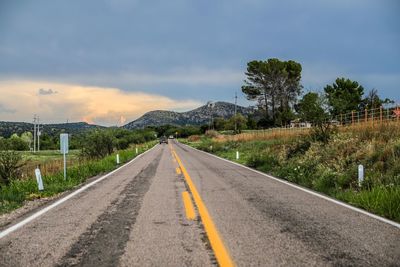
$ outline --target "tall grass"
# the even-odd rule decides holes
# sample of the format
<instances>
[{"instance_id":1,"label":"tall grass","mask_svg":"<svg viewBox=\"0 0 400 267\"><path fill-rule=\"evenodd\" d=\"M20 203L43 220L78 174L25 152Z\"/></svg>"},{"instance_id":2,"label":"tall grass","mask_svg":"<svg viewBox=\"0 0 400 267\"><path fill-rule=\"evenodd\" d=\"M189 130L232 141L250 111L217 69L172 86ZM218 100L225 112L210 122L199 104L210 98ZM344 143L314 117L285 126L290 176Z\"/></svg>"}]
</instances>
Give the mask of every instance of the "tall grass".
<instances>
[{"instance_id":1,"label":"tall grass","mask_svg":"<svg viewBox=\"0 0 400 267\"><path fill-rule=\"evenodd\" d=\"M309 128L275 128L268 130L260 130L248 132L243 133L235 135L220 135L215 138L215 141L221 142L230 141L237 141L242 142L260 140L275 140L273 139L287 140L299 138L304 136L308 134L310 130Z\"/></svg>"},{"instance_id":2,"label":"tall grass","mask_svg":"<svg viewBox=\"0 0 400 267\"><path fill-rule=\"evenodd\" d=\"M400 186L378 186L380 187L375 187L370 190L352 191L336 192L335 197L341 200L349 203L353 205L367 210L396 221L400 222Z\"/></svg>"}]
</instances>

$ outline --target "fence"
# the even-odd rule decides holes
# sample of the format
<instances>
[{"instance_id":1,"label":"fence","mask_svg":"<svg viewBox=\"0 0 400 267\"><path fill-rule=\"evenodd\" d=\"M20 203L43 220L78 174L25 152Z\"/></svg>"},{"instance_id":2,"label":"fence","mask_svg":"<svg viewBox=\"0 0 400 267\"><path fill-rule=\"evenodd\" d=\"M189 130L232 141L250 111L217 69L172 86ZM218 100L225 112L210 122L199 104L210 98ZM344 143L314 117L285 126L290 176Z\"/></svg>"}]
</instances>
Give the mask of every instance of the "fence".
<instances>
[{"instance_id":1,"label":"fence","mask_svg":"<svg viewBox=\"0 0 400 267\"><path fill-rule=\"evenodd\" d=\"M377 126L382 123L393 122L400 122L400 106L394 106L396 107L385 108L367 109L360 111L354 111L329 118L325 123L341 127L360 125ZM266 140L280 138L278 139L287 138L293 138L300 137L308 133L314 123L310 122L296 122L286 126L261 130L249 130L237 135L227 136L221 136L216 139L221 141L225 140L236 141L261 140Z\"/></svg>"},{"instance_id":2,"label":"fence","mask_svg":"<svg viewBox=\"0 0 400 267\"><path fill-rule=\"evenodd\" d=\"M381 123L387 121L400 121L400 106L396 106L394 107L386 108L386 109L382 107L374 109L367 109L360 111L354 111L336 116L330 121L338 125L350 125L360 123L368 123L368 122L372 124L377 123Z\"/></svg>"}]
</instances>

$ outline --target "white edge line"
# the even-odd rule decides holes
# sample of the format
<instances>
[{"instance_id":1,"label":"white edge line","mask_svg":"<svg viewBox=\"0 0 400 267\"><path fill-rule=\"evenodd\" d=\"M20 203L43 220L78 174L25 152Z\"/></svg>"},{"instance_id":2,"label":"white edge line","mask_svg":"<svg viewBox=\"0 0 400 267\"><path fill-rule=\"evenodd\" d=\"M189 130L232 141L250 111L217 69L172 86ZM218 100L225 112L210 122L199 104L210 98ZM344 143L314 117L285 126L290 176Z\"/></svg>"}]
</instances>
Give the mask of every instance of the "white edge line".
<instances>
[{"instance_id":1,"label":"white edge line","mask_svg":"<svg viewBox=\"0 0 400 267\"><path fill-rule=\"evenodd\" d=\"M148 150L140 154L128 162L114 170L90 183L83 186L77 190L62 198L58 200L52 204L44 208L28 217L16 224L11 226L0 232L0 239L15 231L23 226L56 207L89 188L90 187L105 179L116 172L132 163L136 160L140 158L147 153L154 149L158 145L156 145Z\"/></svg>"},{"instance_id":2,"label":"white edge line","mask_svg":"<svg viewBox=\"0 0 400 267\"><path fill-rule=\"evenodd\" d=\"M391 220L382 217L371 213L361 209L332 198L318 193L309 189L304 188L295 184L289 182L275 177L264 173L246 166L232 161L228 160L207 152L197 149L185 144L179 143L192 149L219 159L233 164L244 168L252 171L284 184L288 185L302 191L313 195L336 204L352 210L363 214L383 222L391 225L400 229L400 224Z\"/></svg>"}]
</instances>

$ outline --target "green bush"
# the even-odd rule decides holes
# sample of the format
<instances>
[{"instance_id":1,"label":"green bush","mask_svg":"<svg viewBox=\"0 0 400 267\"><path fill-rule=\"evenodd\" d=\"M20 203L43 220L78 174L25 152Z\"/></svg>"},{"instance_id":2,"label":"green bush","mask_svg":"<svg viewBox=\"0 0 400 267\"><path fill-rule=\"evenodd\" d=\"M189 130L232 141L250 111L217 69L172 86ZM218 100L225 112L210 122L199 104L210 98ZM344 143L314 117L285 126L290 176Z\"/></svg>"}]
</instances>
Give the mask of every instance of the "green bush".
<instances>
[{"instance_id":1,"label":"green bush","mask_svg":"<svg viewBox=\"0 0 400 267\"><path fill-rule=\"evenodd\" d=\"M113 152L114 148L115 137L108 131L94 130L83 137L81 142L82 154L86 157L93 159L98 158L96 159L102 158L109 155Z\"/></svg>"},{"instance_id":2,"label":"green bush","mask_svg":"<svg viewBox=\"0 0 400 267\"><path fill-rule=\"evenodd\" d=\"M19 175L18 174L19 170L24 164L22 161L22 156L20 153L13 151L0 151L0 184L3 184L8 185L12 179L16 179Z\"/></svg>"},{"instance_id":3,"label":"green bush","mask_svg":"<svg viewBox=\"0 0 400 267\"><path fill-rule=\"evenodd\" d=\"M278 166L279 166L279 163L277 159L272 155L274 154L264 152L264 153L258 152L260 153L252 153L249 157L246 162L246 165L253 168L266 172L270 172L271 171Z\"/></svg>"},{"instance_id":4,"label":"green bush","mask_svg":"<svg viewBox=\"0 0 400 267\"><path fill-rule=\"evenodd\" d=\"M312 182L312 188L317 191L322 192L329 195L330 194L336 190L337 176L338 175L331 170L332 169L321 167L323 166L319 166L316 171L315 178Z\"/></svg>"},{"instance_id":5,"label":"green bush","mask_svg":"<svg viewBox=\"0 0 400 267\"><path fill-rule=\"evenodd\" d=\"M298 142L297 142L290 146L287 152L287 157L288 159L300 154L305 154L303 153L307 152L311 145L311 144L310 140L306 138L307 139L302 139Z\"/></svg>"}]
</instances>

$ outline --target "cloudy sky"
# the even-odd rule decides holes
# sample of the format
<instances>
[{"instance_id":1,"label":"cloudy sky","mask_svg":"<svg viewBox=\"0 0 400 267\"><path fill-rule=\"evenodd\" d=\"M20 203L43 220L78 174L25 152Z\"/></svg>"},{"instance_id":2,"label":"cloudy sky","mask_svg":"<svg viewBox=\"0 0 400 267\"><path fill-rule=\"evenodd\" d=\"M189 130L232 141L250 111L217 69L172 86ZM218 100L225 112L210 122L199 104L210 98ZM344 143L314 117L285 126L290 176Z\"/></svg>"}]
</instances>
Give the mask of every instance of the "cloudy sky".
<instances>
[{"instance_id":1,"label":"cloudy sky","mask_svg":"<svg viewBox=\"0 0 400 267\"><path fill-rule=\"evenodd\" d=\"M239 94L239 103L249 105L240 91L247 61L276 57L284 60L293 59L303 65L302 82L306 91L319 90L339 76L359 81L368 90L376 87L382 96L400 101L400 2L387 0L276 1L260 0L171 0L167 1L155 0L36 0L26 1L0 0L0 120L17 121L31 121L34 113L39 114L44 122L86 121L106 125L116 125L135 119L147 111L157 109L183 111L199 106L209 100L232 101L236 90Z\"/></svg>"}]
</instances>

